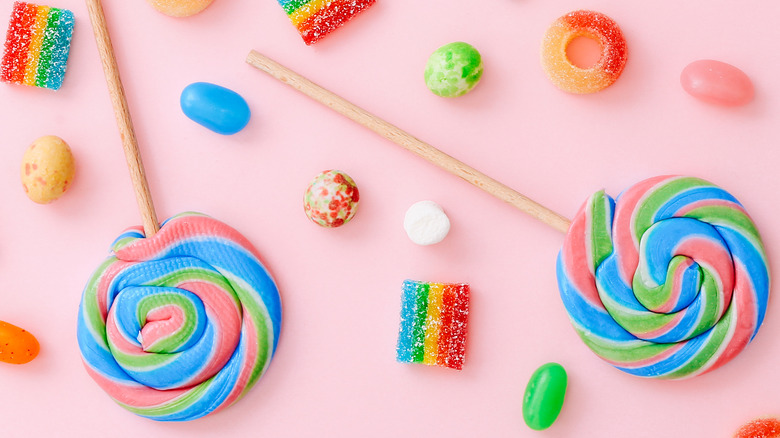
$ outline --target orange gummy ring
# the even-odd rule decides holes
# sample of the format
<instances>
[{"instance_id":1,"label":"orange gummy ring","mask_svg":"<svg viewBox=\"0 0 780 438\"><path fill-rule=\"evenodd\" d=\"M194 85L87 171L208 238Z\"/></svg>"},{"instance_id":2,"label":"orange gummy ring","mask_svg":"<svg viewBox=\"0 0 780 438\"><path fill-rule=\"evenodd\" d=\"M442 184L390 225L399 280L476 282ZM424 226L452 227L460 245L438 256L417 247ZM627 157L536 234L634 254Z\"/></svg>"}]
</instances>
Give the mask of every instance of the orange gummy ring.
<instances>
[{"instance_id":1,"label":"orange gummy ring","mask_svg":"<svg viewBox=\"0 0 780 438\"><path fill-rule=\"evenodd\" d=\"M616 22L607 16L598 12L583 10L578 10L567 14L557 19L546 31L542 45L542 65L549 78L558 88L571 93L584 94L600 91L615 82L622 72L627 59L627 48L624 36ZM600 44L602 52L599 60L590 68L581 68L572 64L566 52L568 46L576 37L587 37L595 40Z\"/></svg>"}]
</instances>

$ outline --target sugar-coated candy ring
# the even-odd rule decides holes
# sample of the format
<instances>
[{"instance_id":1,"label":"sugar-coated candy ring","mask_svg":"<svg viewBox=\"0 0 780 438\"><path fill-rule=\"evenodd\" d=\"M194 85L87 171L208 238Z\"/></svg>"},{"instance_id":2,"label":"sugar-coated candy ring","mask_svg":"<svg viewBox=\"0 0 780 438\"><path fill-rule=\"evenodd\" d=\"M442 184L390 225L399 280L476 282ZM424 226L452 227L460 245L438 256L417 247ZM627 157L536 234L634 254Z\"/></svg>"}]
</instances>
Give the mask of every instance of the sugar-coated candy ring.
<instances>
[{"instance_id":1,"label":"sugar-coated candy ring","mask_svg":"<svg viewBox=\"0 0 780 438\"><path fill-rule=\"evenodd\" d=\"M589 348L622 371L638 376L671 379L691 377L716 369L740 353L757 333L764 318L769 292L769 272L765 251L756 227L740 203L723 189L695 177L661 176L645 180L631 187L614 200L602 191L591 196L573 219L558 260L558 282L562 299L576 331Z\"/></svg>"},{"instance_id":2,"label":"sugar-coated candy ring","mask_svg":"<svg viewBox=\"0 0 780 438\"><path fill-rule=\"evenodd\" d=\"M547 30L542 43L542 65L549 78L558 88L571 93L584 94L600 91L615 82L622 72L627 61L627 46L622 32L614 20L601 13L584 10L578 10L567 14L556 20ZM601 46L602 52L600 59L590 68L581 68L572 64L567 55L567 47L576 37L588 37L597 40Z\"/></svg>"},{"instance_id":3,"label":"sugar-coated candy ring","mask_svg":"<svg viewBox=\"0 0 780 438\"><path fill-rule=\"evenodd\" d=\"M766 418L758 418L740 427L733 438L780 438L780 420L773 417L768 417Z\"/></svg>"},{"instance_id":4,"label":"sugar-coated candy ring","mask_svg":"<svg viewBox=\"0 0 780 438\"><path fill-rule=\"evenodd\" d=\"M250 243L234 229L214 219L194 213L187 213L170 218L153 237L146 239L138 228L127 230L113 243L113 253L94 273L84 291L78 315L78 342L88 374L121 406L141 416L164 421L183 421L201 417L231 405L248 392L266 370L276 349L281 325L281 304L277 287Z\"/></svg>"}]
</instances>

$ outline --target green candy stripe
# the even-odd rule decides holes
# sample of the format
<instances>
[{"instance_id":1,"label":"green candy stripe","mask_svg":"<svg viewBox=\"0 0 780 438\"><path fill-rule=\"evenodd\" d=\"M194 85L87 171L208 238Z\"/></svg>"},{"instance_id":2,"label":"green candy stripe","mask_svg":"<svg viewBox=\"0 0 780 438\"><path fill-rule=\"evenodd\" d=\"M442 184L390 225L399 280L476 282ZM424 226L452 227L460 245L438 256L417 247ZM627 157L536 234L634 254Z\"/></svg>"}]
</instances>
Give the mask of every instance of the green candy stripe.
<instances>
[{"instance_id":1,"label":"green candy stripe","mask_svg":"<svg viewBox=\"0 0 780 438\"><path fill-rule=\"evenodd\" d=\"M419 283L417 287L416 301L415 306L416 311L413 323L412 340L412 359L414 363L422 363L424 359L425 346L426 323L429 289L428 283Z\"/></svg>"},{"instance_id":2,"label":"green candy stripe","mask_svg":"<svg viewBox=\"0 0 780 438\"><path fill-rule=\"evenodd\" d=\"M611 234L612 220L611 205L609 197L602 190L592 195L590 202L591 215L586 216L591 219L589 230L590 230L591 253L593 258L593 262L592 266L599 266L613 251L613 246Z\"/></svg>"},{"instance_id":3,"label":"green candy stripe","mask_svg":"<svg viewBox=\"0 0 780 438\"><path fill-rule=\"evenodd\" d=\"M57 41L57 35L58 23L60 19L61 10L57 8L51 8L49 14L39 57L39 61L35 79L37 87L46 87L50 68L52 63L53 51Z\"/></svg>"}]
</instances>

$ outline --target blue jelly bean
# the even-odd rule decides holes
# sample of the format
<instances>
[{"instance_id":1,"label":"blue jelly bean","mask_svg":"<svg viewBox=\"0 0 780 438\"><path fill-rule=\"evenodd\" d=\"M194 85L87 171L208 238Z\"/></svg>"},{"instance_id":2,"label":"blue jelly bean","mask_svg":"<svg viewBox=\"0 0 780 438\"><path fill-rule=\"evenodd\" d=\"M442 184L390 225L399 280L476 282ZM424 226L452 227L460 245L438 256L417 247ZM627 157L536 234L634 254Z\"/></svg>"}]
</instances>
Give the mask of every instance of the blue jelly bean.
<instances>
[{"instance_id":1,"label":"blue jelly bean","mask_svg":"<svg viewBox=\"0 0 780 438\"><path fill-rule=\"evenodd\" d=\"M228 135L234 134L242 130L249 121L251 113L247 102L237 93L224 87L204 82L197 82L189 85L182 91L180 102L182 110L187 117L199 124L219 134Z\"/></svg>"}]
</instances>

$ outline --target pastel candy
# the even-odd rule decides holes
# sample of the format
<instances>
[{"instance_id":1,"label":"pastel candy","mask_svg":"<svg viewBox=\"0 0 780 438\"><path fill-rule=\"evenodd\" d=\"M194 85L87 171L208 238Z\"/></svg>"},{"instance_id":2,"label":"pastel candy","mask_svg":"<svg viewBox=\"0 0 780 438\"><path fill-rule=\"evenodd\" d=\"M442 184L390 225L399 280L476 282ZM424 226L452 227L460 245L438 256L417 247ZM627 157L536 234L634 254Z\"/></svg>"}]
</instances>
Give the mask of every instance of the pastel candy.
<instances>
[{"instance_id":1,"label":"pastel candy","mask_svg":"<svg viewBox=\"0 0 780 438\"><path fill-rule=\"evenodd\" d=\"M432 201L419 201L411 206L407 211L404 218L404 228L410 240L419 245L430 245L441 242L447 235L450 229L450 222L448 217L441 206Z\"/></svg>"},{"instance_id":2,"label":"pastel candy","mask_svg":"<svg viewBox=\"0 0 780 438\"><path fill-rule=\"evenodd\" d=\"M185 17L197 14L203 10L211 4L213 0L147 0L148 3L157 10L162 13L174 17Z\"/></svg>"},{"instance_id":3,"label":"pastel candy","mask_svg":"<svg viewBox=\"0 0 780 438\"><path fill-rule=\"evenodd\" d=\"M204 82L199 82L188 85L183 91L180 100L181 109L187 117L199 124L217 133L225 135L232 135L242 130L250 120L251 112L247 102L238 93L221 86Z\"/></svg>"},{"instance_id":4,"label":"pastel candy","mask_svg":"<svg viewBox=\"0 0 780 438\"><path fill-rule=\"evenodd\" d=\"M722 106L738 106L748 104L754 97L754 87L749 77L741 70L729 64L713 60L700 60L691 63L684 68L681 74L680 81L684 90L701 101Z\"/></svg>"},{"instance_id":5,"label":"pastel candy","mask_svg":"<svg viewBox=\"0 0 780 438\"><path fill-rule=\"evenodd\" d=\"M373 4L376 0L278 0L278 2L300 34L306 44L310 45L318 41L346 23Z\"/></svg>"},{"instance_id":6,"label":"pastel candy","mask_svg":"<svg viewBox=\"0 0 780 438\"><path fill-rule=\"evenodd\" d=\"M456 97L461 96L469 92L479 83L484 69L481 55L477 49L465 42L454 42L438 48L428 59L424 73L425 82L430 91L441 97Z\"/></svg>"},{"instance_id":7,"label":"pastel candy","mask_svg":"<svg viewBox=\"0 0 780 438\"><path fill-rule=\"evenodd\" d=\"M470 289L468 284L432 283L406 280L403 286L401 316L396 354L396 360L400 362L442 366L458 370L462 369L465 357L465 345L468 326L469 302Z\"/></svg>"},{"instance_id":8,"label":"pastel candy","mask_svg":"<svg viewBox=\"0 0 780 438\"><path fill-rule=\"evenodd\" d=\"M64 194L72 182L75 175L75 162L70 148L66 142L59 137L50 135L38 138L28 147L23 156L21 168L21 181L25 192L32 201L41 204L46 204L54 201Z\"/></svg>"},{"instance_id":9,"label":"pastel candy","mask_svg":"<svg viewBox=\"0 0 780 438\"><path fill-rule=\"evenodd\" d=\"M276 349L281 326L281 304L277 287L251 244L235 230L217 220L195 213L186 213L170 218L152 238L144 238L139 227L128 230L113 243L113 253L95 272L85 288L79 309L77 337L85 366L90 376L122 407L141 416L162 421L182 421L195 419L220 410L236 402L252 388L268 367Z\"/></svg>"},{"instance_id":10,"label":"pastel candy","mask_svg":"<svg viewBox=\"0 0 780 438\"><path fill-rule=\"evenodd\" d=\"M758 332L764 318L769 294L769 271L764 247L757 229L740 203L729 192L701 179L677 176L660 176L643 181L631 187L614 200L602 191L591 196L573 219L558 259L558 280L561 297L576 331L589 348L618 369L637 376L670 379L680 379L702 374L722 366L742 351Z\"/></svg>"},{"instance_id":11,"label":"pastel candy","mask_svg":"<svg viewBox=\"0 0 780 438\"><path fill-rule=\"evenodd\" d=\"M6 37L2 62L0 66L0 78L3 82L33 86L57 90L61 87L66 69L74 23L73 13L68 10L16 1L14 5Z\"/></svg>"}]
</instances>

